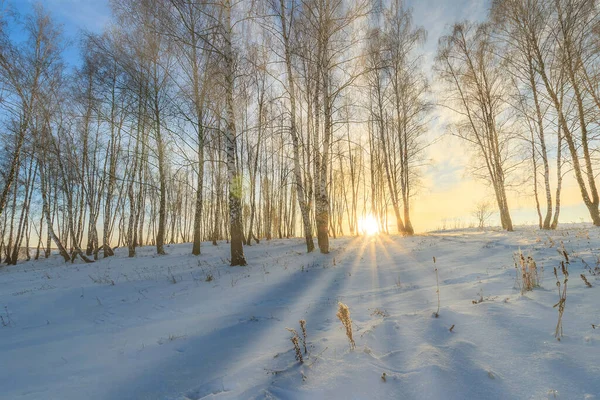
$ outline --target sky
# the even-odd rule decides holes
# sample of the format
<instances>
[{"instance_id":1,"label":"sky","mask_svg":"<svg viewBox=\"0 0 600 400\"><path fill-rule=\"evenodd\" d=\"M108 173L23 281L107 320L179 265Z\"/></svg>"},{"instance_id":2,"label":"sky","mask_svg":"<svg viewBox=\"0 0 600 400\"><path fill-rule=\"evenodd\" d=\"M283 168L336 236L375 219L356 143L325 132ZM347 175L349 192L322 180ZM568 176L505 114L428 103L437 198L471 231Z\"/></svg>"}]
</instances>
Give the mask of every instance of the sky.
<instances>
[{"instance_id":1,"label":"sky","mask_svg":"<svg viewBox=\"0 0 600 400\"><path fill-rule=\"evenodd\" d=\"M109 21L110 17L109 0L8 0L9 3L22 13L29 12L35 3L39 3L49 10L57 21L62 24L67 35L75 35L79 29L89 30L95 32L100 32Z\"/></svg>"},{"instance_id":2,"label":"sky","mask_svg":"<svg viewBox=\"0 0 600 400\"><path fill-rule=\"evenodd\" d=\"M468 225L474 219L471 215L475 204L483 200L494 203L493 192L482 182L473 178L468 170L470 155L460 140L445 133L444 123L449 117L444 109L437 109L430 135L440 139L428 148L429 165L425 167L419 192L412 205L412 218L416 231L422 232L443 227L450 228L455 226ZM415 24L424 27L428 33L427 41L424 45L424 69L431 74L431 66L437 47L438 40L449 28L453 23L464 20L484 21L492 1L488 0L407 0L405 4L413 9ZM80 62L76 40L81 30L100 33L110 20L110 11L109 0L41 0L39 1L63 27L64 35L74 43L64 52L65 59L72 67ZM582 202L578 187L570 175L563 182L561 217L561 222L573 222L590 221L589 215ZM509 203L514 224L536 224L537 216L531 191L510 190L509 195ZM7 0L21 15L30 12L36 0ZM499 224L498 216L493 216L490 223Z\"/></svg>"},{"instance_id":3,"label":"sky","mask_svg":"<svg viewBox=\"0 0 600 400\"><path fill-rule=\"evenodd\" d=\"M22 16L31 12L34 4L38 3L44 6L58 23L62 25L64 36L72 41L72 45L67 48L64 54L65 60L72 65L77 65L80 60L77 42L78 33L82 30L98 33L102 31L110 19L110 13L109 0L4 0L12 9L17 11Z\"/></svg>"}]
</instances>

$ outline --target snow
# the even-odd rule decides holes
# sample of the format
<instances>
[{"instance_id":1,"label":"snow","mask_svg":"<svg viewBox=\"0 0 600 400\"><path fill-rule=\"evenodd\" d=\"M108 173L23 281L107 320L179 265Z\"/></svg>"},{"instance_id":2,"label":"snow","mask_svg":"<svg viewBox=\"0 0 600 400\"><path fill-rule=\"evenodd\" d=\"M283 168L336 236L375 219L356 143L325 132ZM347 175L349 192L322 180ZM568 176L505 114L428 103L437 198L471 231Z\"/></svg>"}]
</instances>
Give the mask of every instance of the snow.
<instances>
[{"instance_id":1,"label":"snow","mask_svg":"<svg viewBox=\"0 0 600 400\"><path fill-rule=\"evenodd\" d=\"M333 239L331 254L305 254L302 239L274 240L245 248L249 267L227 267L228 245L203 243L201 257L190 256L191 245L168 246L168 256L154 256L154 248L142 248L135 259L126 258L126 249L118 249L117 256L91 264L65 264L57 257L0 268L0 399L149 399L252 398L311 399L326 398L355 399L600 399L600 329L593 329L591 324L600 324L600 277L590 274L581 259L594 269L600 255L600 230L577 223L550 233L524 227L513 233L469 230L435 233L407 238L383 235L368 237ZM571 259L562 341L555 340L558 295L553 268L559 265L561 240ZM531 255L544 270L542 286L522 295L515 283L514 252ZM287 327L300 331L298 320L306 319L309 351L303 364L297 363ZM338 300L348 305L353 320L356 349L351 351L342 324L336 317ZM439 319L433 316L438 306L433 258L438 269L441 304ZM588 289L578 275L585 273L593 287Z\"/></svg>"}]
</instances>

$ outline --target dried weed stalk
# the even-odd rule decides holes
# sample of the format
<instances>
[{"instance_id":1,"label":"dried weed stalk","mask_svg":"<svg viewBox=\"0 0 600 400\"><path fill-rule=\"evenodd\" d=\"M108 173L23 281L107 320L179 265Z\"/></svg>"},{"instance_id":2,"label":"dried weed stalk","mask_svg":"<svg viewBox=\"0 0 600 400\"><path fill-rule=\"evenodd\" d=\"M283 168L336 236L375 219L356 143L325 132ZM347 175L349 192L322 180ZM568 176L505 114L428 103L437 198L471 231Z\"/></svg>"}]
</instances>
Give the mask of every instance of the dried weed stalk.
<instances>
[{"instance_id":1,"label":"dried weed stalk","mask_svg":"<svg viewBox=\"0 0 600 400\"><path fill-rule=\"evenodd\" d=\"M303 358L299 343L299 337L298 333L295 329L289 328L285 329L292 333L292 337L290 339L293 344L295 352L295 359L301 363L303 363Z\"/></svg>"},{"instance_id":2,"label":"dried weed stalk","mask_svg":"<svg viewBox=\"0 0 600 400\"><path fill-rule=\"evenodd\" d=\"M580 274L581 279L582 279L587 287L590 288L592 287L592 285L588 280L584 274Z\"/></svg>"},{"instance_id":3,"label":"dried weed stalk","mask_svg":"<svg viewBox=\"0 0 600 400\"><path fill-rule=\"evenodd\" d=\"M388 317L389 315L386 310L376 308L374 308L370 315L372 316L376 316L384 318Z\"/></svg>"},{"instance_id":4,"label":"dried weed stalk","mask_svg":"<svg viewBox=\"0 0 600 400\"><path fill-rule=\"evenodd\" d=\"M348 306L343 303L338 302L338 311L336 315L341 322L344 326L346 330L346 335L350 343L351 350L355 348L355 342L353 338L352 325L352 321L350 317L350 312Z\"/></svg>"},{"instance_id":5,"label":"dried weed stalk","mask_svg":"<svg viewBox=\"0 0 600 400\"><path fill-rule=\"evenodd\" d=\"M10 316L10 313L7 306L6 307L5 305L4 310L5 308L6 318L2 315L0 315L0 322L3 327L8 327L13 325L13 322Z\"/></svg>"},{"instance_id":6,"label":"dried weed stalk","mask_svg":"<svg viewBox=\"0 0 600 400\"><path fill-rule=\"evenodd\" d=\"M568 270L568 266L569 262L567 253L565 251L564 254L566 261L561 261L561 271L563 276L563 280L562 285L560 280L558 276L558 271L556 267L554 269L554 274L556 278L556 285L558 289L559 301L553 307L558 309L558 319L555 332L555 336L559 342L563 334L562 320L565 308L567 294Z\"/></svg>"},{"instance_id":7,"label":"dried weed stalk","mask_svg":"<svg viewBox=\"0 0 600 400\"><path fill-rule=\"evenodd\" d=\"M435 318L438 318L439 317L440 305L440 299L439 280L438 269L436 265L435 267L436 262L436 258L434 257L433 256L434 269L436 276L436 283L437 287L436 291L437 295L437 310L435 314L434 313Z\"/></svg>"},{"instance_id":8,"label":"dried weed stalk","mask_svg":"<svg viewBox=\"0 0 600 400\"><path fill-rule=\"evenodd\" d=\"M303 359L301 350L299 344L298 338L299 337L295 336L291 338L291 340L294 346L295 352L295 357L298 362L303 363Z\"/></svg>"},{"instance_id":9,"label":"dried weed stalk","mask_svg":"<svg viewBox=\"0 0 600 400\"><path fill-rule=\"evenodd\" d=\"M307 354L307 340L306 321L303 319L299 320L300 328L301 326L302 338L295 329L291 328L285 328L293 335L290 339L294 346L296 360L303 364L303 358L300 343L301 340L304 351L304 354Z\"/></svg>"},{"instance_id":10,"label":"dried weed stalk","mask_svg":"<svg viewBox=\"0 0 600 400\"><path fill-rule=\"evenodd\" d=\"M304 349L304 354L307 354L307 350L306 341L307 337L306 326L306 321L303 319L302 318L299 322L300 326L301 326L302 336L302 341Z\"/></svg>"}]
</instances>

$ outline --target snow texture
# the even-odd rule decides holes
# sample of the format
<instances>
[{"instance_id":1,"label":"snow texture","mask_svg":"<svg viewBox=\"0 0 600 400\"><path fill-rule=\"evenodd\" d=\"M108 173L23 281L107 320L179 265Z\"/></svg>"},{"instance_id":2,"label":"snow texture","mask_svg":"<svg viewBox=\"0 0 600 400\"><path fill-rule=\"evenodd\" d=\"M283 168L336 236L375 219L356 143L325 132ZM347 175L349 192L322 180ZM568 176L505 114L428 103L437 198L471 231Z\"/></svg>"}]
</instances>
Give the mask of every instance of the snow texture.
<instances>
[{"instance_id":1,"label":"snow texture","mask_svg":"<svg viewBox=\"0 0 600 400\"><path fill-rule=\"evenodd\" d=\"M600 230L579 224L548 233L522 227L515 233L467 230L435 233L414 237L376 236L332 240L331 254L305 254L303 239L275 240L244 248L249 267L228 267L229 245L203 243L200 257L190 255L191 245L166 246L167 256L156 256L153 248L141 248L136 258L126 258L126 249L117 249L117 256L89 264L64 264L59 257L0 268L0 399L250 399L391 399L600 399L600 328L594 329L591 324L600 324L600 275L592 275L600 254ZM562 258L558 251L563 245L571 260L562 341L555 340L558 294L553 270ZM513 253L520 251L533 257L543 274L541 287L522 295L517 287ZM300 331L299 319L306 320L308 352L298 364L287 327ZM349 306L357 349L351 350L342 324L336 317L338 300ZM440 316L436 319L437 299L433 256L439 269ZM587 288L579 274L585 273L593 288Z\"/></svg>"}]
</instances>

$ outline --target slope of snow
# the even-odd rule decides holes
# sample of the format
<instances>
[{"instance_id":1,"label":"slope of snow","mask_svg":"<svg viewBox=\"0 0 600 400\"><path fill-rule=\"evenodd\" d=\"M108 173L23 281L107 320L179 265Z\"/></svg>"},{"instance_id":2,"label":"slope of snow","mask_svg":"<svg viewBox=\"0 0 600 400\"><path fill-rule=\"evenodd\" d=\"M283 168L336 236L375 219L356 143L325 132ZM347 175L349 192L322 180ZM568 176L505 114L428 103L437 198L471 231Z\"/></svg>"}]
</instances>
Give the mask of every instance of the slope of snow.
<instances>
[{"instance_id":1,"label":"slope of snow","mask_svg":"<svg viewBox=\"0 0 600 400\"><path fill-rule=\"evenodd\" d=\"M548 234L525 227L514 233L467 231L443 232L410 238L379 236L331 240L333 250L329 255L305 254L302 239L265 241L245 249L250 267L227 267L228 245L203 244L201 257L190 256L190 245L169 246L167 256L155 257L153 248L143 248L135 259L126 258L126 249L119 249L117 256L91 264L64 264L57 258L0 268L0 399L151 399L252 398L313 399L317 398L364 399L600 399L600 329L593 329L591 324L600 324L600 278L584 267L596 268L600 254L600 230L576 224ZM522 295L516 286L513 253L519 250L533 257L544 273L541 287ZM562 341L555 340L558 295L553 268L559 266L561 241L571 260ZM297 363L287 327L300 331L298 320L306 320L309 352L303 364ZM336 317L338 300L350 306L356 348L351 350L342 325ZM439 319L433 316L437 308L436 280L433 257L438 268L441 305ZM579 274L585 273L593 287L587 288Z\"/></svg>"}]
</instances>

